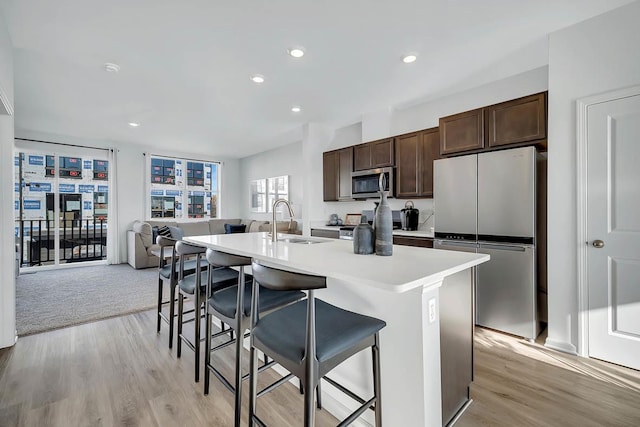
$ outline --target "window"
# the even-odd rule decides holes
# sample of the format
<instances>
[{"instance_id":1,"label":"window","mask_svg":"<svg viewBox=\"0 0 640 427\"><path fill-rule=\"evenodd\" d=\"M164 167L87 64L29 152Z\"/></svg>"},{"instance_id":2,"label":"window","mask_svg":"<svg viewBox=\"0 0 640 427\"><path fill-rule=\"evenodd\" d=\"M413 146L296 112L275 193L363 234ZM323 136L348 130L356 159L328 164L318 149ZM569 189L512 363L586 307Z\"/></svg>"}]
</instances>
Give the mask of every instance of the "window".
<instances>
[{"instance_id":1,"label":"window","mask_svg":"<svg viewBox=\"0 0 640 427\"><path fill-rule=\"evenodd\" d=\"M263 213L272 211L272 207L274 202L279 199L284 199L289 200L289 189L288 176L283 176L275 177L264 179L260 179L251 181L251 208L252 212L256 212Z\"/></svg>"},{"instance_id":2,"label":"window","mask_svg":"<svg viewBox=\"0 0 640 427\"><path fill-rule=\"evenodd\" d=\"M218 185L219 163L153 156L150 159L150 183L149 202L151 218L165 217L176 218L216 218L218 214Z\"/></svg>"},{"instance_id":3,"label":"window","mask_svg":"<svg viewBox=\"0 0 640 427\"><path fill-rule=\"evenodd\" d=\"M274 202L279 199L289 199L288 176L280 176L267 179L268 187L267 208L268 212L272 212L272 207Z\"/></svg>"},{"instance_id":4,"label":"window","mask_svg":"<svg viewBox=\"0 0 640 427\"><path fill-rule=\"evenodd\" d=\"M259 180L255 180L251 182L251 208L252 212L266 212L266 179L261 179Z\"/></svg>"}]
</instances>

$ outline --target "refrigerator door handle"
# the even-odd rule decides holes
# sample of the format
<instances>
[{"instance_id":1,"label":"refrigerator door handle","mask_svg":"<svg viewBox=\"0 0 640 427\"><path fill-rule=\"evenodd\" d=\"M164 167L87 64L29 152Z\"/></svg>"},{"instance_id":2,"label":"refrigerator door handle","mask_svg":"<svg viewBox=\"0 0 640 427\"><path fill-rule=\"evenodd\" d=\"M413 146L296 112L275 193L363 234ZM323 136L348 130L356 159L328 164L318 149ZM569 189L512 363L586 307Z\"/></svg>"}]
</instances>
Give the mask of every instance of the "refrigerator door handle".
<instances>
[{"instance_id":1,"label":"refrigerator door handle","mask_svg":"<svg viewBox=\"0 0 640 427\"><path fill-rule=\"evenodd\" d=\"M449 246L468 247L476 247L476 243L474 242L461 242L445 240L436 240L435 243L436 243L443 246Z\"/></svg>"},{"instance_id":2,"label":"refrigerator door handle","mask_svg":"<svg viewBox=\"0 0 640 427\"><path fill-rule=\"evenodd\" d=\"M497 250L502 250L518 252L525 252L527 248L527 247L523 246L507 245L499 245L491 244L479 243L479 248Z\"/></svg>"}]
</instances>

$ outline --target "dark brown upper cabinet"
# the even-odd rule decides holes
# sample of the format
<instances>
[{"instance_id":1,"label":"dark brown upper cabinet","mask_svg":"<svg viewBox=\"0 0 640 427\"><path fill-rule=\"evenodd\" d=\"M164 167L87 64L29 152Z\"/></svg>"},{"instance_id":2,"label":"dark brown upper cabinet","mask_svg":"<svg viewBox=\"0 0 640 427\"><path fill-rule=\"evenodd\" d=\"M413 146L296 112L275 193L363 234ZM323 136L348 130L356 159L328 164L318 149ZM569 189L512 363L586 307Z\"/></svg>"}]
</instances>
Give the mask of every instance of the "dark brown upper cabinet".
<instances>
[{"instance_id":1,"label":"dark brown upper cabinet","mask_svg":"<svg viewBox=\"0 0 640 427\"><path fill-rule=\"evenodd\" d=\"M394 141L392 137L385 139L357 145L353 147L354 166L354 170L358 171L377 168L394 166Z\"/></svg>"},{"instance_id":2,"label":"dark brown upper cabinet","mask_svg":"<svg viewBox=\"0 0 640 427\"><path fill-rule=\"evenodd\" d=\"M324 201L330 201L351 200L351 173L353 169L353 146L323 153L323 197Z\"/></svg>"},{"instance_id":3,"label":"dark brown upper cabinet","mask_svg":"<svg viewBox=\"0 0 640 427\"><path fill-rule=\"evenodd\" d=\"M442 118L439 119L440 139L440 154L445 155L459 153L474 150L478 150L484 148L484 123L483 108L474 110Z\"/></svg>"},{"instance_id":4,"label":"dark brown upper cabinet","mask_svg":"<svg viewBox=\"0 0 640 427\"><path fill-rule=\"evenodd\" d=\"M396 198L433 197L433 161L439 158L440 137L438 127L400 136L395 138L396 160L397 169L396 174Z\"/></svg>"},{"instance_id":5,"label":"dark brown upper cabinet","mask_svg":"<svg viewBox=\"0 0 640 427\"><path fill-rule=\"evenodd\" d=\"M323 152L323 201L338 201L338 176L339 172L338 163L338 153L335 151Z\"/></svg>"},{"instance_id":6,"label":"dark brown upper cabinet","mask_svg":"<svg viewBox=\"0 0 640 427\"><path fill-rule=\"evenodd\" d=\"M489 147L500 147L506 145L517 144L546 139L546 97L544 92L491 106L486 108L485 116L487 131L487 141Z\"/></svg>"}]
</instances>

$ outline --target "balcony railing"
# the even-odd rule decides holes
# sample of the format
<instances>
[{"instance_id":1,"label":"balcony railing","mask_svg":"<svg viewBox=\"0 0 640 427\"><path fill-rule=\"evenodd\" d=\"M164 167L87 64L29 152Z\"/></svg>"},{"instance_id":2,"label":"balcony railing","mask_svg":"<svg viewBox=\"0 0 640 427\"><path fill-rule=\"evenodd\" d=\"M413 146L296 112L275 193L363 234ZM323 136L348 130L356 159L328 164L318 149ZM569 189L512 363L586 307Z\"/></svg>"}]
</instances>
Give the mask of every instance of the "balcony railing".
<instances>
[{"instance_id":1,"label":"balcony railing","mask_svg":"<svg viewBox=\"0 0 640 427\"><path fill-rule=\"evenodd\" d=\"M106 255L107 233L107 219L85 219L81 220L69 219L57 221L59 226L56 234L56 220L16 220L16 243L20 244L21 266L27 266L50 265L55 263L55 248L56 238L59 242L60 254L60 262L76 262L105 259Z\"/></svg>"}]
</instances>

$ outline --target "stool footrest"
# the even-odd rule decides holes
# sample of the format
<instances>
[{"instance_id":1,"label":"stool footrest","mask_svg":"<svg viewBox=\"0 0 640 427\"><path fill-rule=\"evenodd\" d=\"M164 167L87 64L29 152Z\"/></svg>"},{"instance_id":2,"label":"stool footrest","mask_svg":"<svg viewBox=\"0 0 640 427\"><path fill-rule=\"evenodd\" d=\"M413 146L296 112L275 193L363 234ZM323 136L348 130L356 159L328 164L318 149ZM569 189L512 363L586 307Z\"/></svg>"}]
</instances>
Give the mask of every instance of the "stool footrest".
<instances>
[{"instance_id":1,"label":"stool footrest","mask_svg":"<svg viewBox=\"0 0 640 427\"><path fill-rule=\"evenodd\" d=\"M260 427L267 427L265 423L256 415L254 414L252 417L253 422L257 424Z\"/></svg>"},{"instance_id":2,"label":"stool footrest","mask_svg":"<svg viewBox=\"0 0 640 427\"><path fill-rule=\"evenodd\" d=\"M208 369L215 375L230 392L235 393L235 387L213 366L209 364L209 365L204 366Z\"/></svg>"},{"instance_id":3,"label":"stool footrest","mask_svg":"<svg viewBox=\"0 0 640 427\"><path fill-rule=\"evenodd\" d=\"M330 384L361 404L365 404L365 400L337 382L326 376L322 378ZM368 409L375 410L375 405L370 405ZM375 401L375 397L369 401Z\"/></svg>"},{"instance_id":4,"label":"stool footrest","mask_svg":"<svg viewBox=\"0 0 640 427\"><path fill-rule=\"evenodd\" d=\"M373 403L376 401L376 397L373 397L362 405L355 411L350 415L343 421L339 423L337 427L344 427L349 425L355 421L361 414L365 412L368 407L373 407Z\"/></svg>"},{"instance_id":5,"label":"stool footrest","mask_svg":"<svg viewBox=\"0 0 640 427\"><path fill-rule=\"evenodd\" d=\"M262 390L257 393L257 397L260 397L276 388L285 383L290 379L294 377L294 375L292 374L288 374L266 387Z\"/></svg>"},{"instance_id":6,"label":"stool footrest","mask_svg":"<svg viewBox=\"0 0 640 427\"><path fill-rule=\"evenodd\" d=\"M210 350L211 352L219 350L228 346L234 343L235 343L235 339L231 340L230 340L211 348ZM233 330L226 330L212 335L212 338L222 335L224 331L224 333L228 333ZM247 332L244 336L244 338L246 338L250 336L250 332Z\"/></svg>"},{"instance_id":7,"label":"stool footrest","mask_svg":"<svg viewBox=\"0 0 640 427\"><path fill-rule=\"evenodd\" d=\"M195 352L195 347L193 343L186 337L184 335L180 334L179 337L191 350Z\"/></svg>"},{"instance_id":8,"label":"stool footrest","mask_svg":"<svg viewBox=\"0 0 640 427\"><path fill-rule=\"evenodd\" d=\"M209 369L223 384L227 389L233 393L235 393L235 388L214 366L210 364L206 364L205 368ZM258 368L258 373L262 372L276 364L273 360L268 363L264 364ZM242 376L243 381L249 378L249 373ZM290 373L289 376L293 376Z\"/></svg>"}]
</instances>

